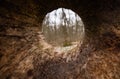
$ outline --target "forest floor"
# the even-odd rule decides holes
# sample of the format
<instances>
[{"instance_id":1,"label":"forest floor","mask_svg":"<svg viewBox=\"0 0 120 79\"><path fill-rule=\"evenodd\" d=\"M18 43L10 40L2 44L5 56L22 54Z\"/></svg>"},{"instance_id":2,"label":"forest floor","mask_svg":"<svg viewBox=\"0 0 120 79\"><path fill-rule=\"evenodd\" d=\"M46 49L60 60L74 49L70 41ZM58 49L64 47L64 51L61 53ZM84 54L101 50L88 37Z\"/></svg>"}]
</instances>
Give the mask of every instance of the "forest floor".
<instances>
[{"instance_id":1,"label":"forest floor","mask_svg":"<svg viewBox=\"0 0 120 79\"><path fill-rule=\"evenodd\" d=\"M45 37L43 35L41 41L42 49L44 50L48 49L52 50L52 51L57 53L58 54L65 53L69 52L75 48L79 45L79 42L72 42L71 45L65 46L52 46L52 45L47 43L43 38Z\"/></svg>"},{"instance_id":2,"label":"forest floor","mask_svg":"<svg viewBox=\"0 0 120 79\"><path fill-rule=\"evenodd\" d=\"M71 50L75 48L76 46L77 48L77 44L73 44L75 45L65 46L66 47L58 46L54 47L53 51L58 53L59 54L64 52L65 53L66 53Z\"/></svg>"}]
</instances>

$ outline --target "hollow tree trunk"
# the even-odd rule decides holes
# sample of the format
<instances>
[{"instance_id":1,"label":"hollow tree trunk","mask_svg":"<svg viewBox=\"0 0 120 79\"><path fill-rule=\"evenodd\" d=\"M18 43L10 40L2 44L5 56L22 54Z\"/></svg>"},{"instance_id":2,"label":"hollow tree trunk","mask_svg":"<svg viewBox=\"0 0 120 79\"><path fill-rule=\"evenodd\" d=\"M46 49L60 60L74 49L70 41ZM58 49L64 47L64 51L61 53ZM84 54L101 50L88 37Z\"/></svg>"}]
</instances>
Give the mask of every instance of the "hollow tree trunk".
<instances>
[{"instance_id":1,"label":"hollow tree trunk","mask_svg":"<svg viewBox=\"0 0 120 79\"><path fill-rule=\"evenodd\" d=\"M67 1L62 0L58 1L59 0L23 0L0 0L0 79L27 79L34 75L37 79L120 79L120 51L120 5L119 7L120 1L118 0L93 0L95 1L87 0L65 0ZM46 51L45 55L43 60L41 60L41 53L42 53L41 49L37 49L43 47L38 45L42 42L40 42L40 36L39 32L41 27L40 26L45 15L49 12L60 7L70 8L80 15L85 25L85 32L86 32L84 41L82 45L79 50L80 51L75 52L75 55L69 55L65 58L61 58L51 59L54 55L52 55ZM34 57L39 60L33 60ZM71 59L67 63L68 58ZM46 61L41 65L42 61Z\"/></svg>"}]
</instances>

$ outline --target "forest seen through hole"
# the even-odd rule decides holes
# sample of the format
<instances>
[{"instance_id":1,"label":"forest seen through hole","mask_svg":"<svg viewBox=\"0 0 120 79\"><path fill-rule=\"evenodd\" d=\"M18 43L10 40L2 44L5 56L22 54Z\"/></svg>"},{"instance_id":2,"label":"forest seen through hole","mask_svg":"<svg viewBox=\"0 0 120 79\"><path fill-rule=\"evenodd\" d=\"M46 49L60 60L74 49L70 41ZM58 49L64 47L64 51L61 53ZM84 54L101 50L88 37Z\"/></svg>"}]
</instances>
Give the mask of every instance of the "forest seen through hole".
<instances>
[{"instance_id":1,"label":"forest seen through hole","mask_svg":"<svg viewBox=\"0 0 120 79\"><path fill-rule=\"evenodd\" d=\"M70 50L74 48L83 41L84 35L84 25L81 18L80 19L79 15L72 11L73 10L62 8L60 8L51 12L46 15L43 21L42 27L42 31L45 42L50 45L56 47L56 49L61 51L62 50L66 50L64 51ZM59 50L58 48L59 46Z\"/></svg>"}]
</instances>

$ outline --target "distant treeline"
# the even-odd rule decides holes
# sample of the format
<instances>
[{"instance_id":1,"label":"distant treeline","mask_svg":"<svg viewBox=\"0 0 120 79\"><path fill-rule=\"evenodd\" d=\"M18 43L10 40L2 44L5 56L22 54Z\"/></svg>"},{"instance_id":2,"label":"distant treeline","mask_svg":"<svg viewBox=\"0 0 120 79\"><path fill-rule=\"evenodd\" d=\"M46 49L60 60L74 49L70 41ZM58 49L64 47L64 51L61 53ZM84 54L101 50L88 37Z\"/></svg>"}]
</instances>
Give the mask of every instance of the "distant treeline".
<instances>
[{"instance_id":1,"label":"distant treeline","mask_svg":"<svg viewBox=\"0 0 120 79\"><path fill-rule=\"evenodd\" d=\"M72 15L71 14L71 10L66 9L62 8L61 7L61 11L58 15L57 13L58 13L56 9L54 12L54 14L55 18L59 16L60 17L60 21L58 25L57 20L56 18L54 22L51 22L50 19L51 19L50 15L51 17L50 13L46 15L46 16L43 22L43 26L42 31L45 37L45 40L49 43L53 45L70 45L72 41L73 42L79 41L83 38L84 32L84 26L79 16L75 13L74 12L74 16ZM75 19L72 18L74 17Z\"/></svg>"}]
</instances>

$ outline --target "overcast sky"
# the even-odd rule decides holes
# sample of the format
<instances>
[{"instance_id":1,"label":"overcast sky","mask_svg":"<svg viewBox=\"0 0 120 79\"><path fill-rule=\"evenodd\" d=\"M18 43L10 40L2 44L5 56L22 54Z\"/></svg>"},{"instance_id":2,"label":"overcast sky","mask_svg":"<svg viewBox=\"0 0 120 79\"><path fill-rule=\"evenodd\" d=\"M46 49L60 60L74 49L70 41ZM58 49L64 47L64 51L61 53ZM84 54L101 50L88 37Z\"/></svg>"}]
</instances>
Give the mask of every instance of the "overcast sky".
<instances>
[{"instance_id":1,"label":"overcast sky","mask_svg":"<svg viewBox=\"0 0 120 79\"><path fill-rule=\"evenodd\" d=\"M54 26L56 21L56 25L59 25L61 22L61 18L60 20L62 13L62 8L58 8L60 9L54 10L51 12L47 14L45 18L49 15L49 21L51 26ZM63 8L66 15L66 18L69 19L69 17L72 22L72 24L75 24L76 20L75 14L72 10ZM80 22L81 20L81 19L77 14L77 18ZM56 15L55 16L55 14L56 14Z\"/></svg>"}]
</instances>

